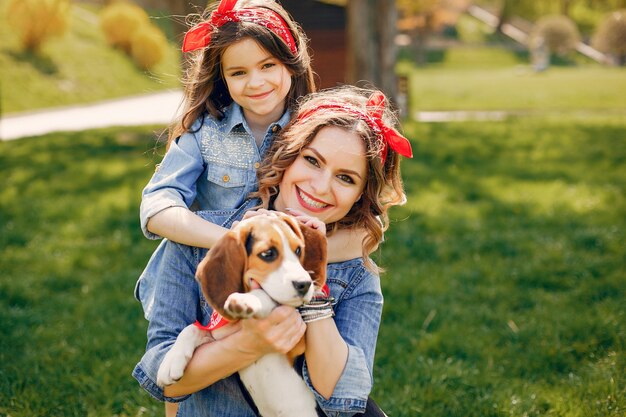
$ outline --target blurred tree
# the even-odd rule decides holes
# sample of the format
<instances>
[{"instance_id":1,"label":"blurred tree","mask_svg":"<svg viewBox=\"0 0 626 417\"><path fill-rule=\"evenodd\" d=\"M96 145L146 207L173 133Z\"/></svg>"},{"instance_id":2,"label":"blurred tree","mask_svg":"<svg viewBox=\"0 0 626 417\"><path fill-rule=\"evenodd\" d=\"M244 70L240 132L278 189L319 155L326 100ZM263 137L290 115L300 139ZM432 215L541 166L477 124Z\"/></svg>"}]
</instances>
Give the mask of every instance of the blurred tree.
<instances>
[{"instance_id":1,"label":"blurred tree","mask_svg":"<svg viewBox=\"0 0 626 417\"><path fill-rule=\"evenodd\" d=\"M360 81L366 81L381 89L390 97L395 100L397 87L394 67L397 53L395 42L397 15L397 10L394 0L349 0L347 6L347 28L348 48L347 83L354 84Z\"/></svg>"},{"instance_id":2,"label":"blurred tree","mask_svg":"<svg viewBox=\"0 0 626 417\"><path fill-rule=\"evenodd\" d=\"M597 30L593 38L593 44L597 49L614 57L616 63L621 66L626 65L626 9L611 12L600 25Z\"/></svg>"},{"instance_id":3,"label":"blurred tree","mask_svg":"<svg viewBox=\"0 0 626 417\"><path fill-rule=\"evenodd\" d=\"M576 45L580 42L580 34L574 22L568 17L561 15L546 16L538 20L530 35L530 44L545 43L545 45L551 53L555 53L561 55L565 55L575 49Z\"/></svg>"},{"instance_id":4,"label":"blurred tree","mask_svg":"<svg viewBox=\"0 0 626 417\"><path fill-rule=\"evenodd\" d=\"M67 29L69 20L69 0L12 0L8 3L7 10L7 15L11 17L8 21L10 26L16 30L20 39L22 45L25 50L33 52L38 52L43 42L52 37L61 35L65 33Z\"/></svg>"},{"instance_id":5,"label":"blurred tree","mask_svg":"<svg viewBox=\"0 0 626 417\"><path fill-rule=\"evenodd\" d=\"M397 4L402 17L401 18L399 24L400 29L407 32L411 38L411 43L416 59L419 64L426 64L426 44L430 36L434 33L439 31L446 25L452 26L455 24L459 14L467 8L469 0L397 0Z\"/></svg>"}]
</instances>

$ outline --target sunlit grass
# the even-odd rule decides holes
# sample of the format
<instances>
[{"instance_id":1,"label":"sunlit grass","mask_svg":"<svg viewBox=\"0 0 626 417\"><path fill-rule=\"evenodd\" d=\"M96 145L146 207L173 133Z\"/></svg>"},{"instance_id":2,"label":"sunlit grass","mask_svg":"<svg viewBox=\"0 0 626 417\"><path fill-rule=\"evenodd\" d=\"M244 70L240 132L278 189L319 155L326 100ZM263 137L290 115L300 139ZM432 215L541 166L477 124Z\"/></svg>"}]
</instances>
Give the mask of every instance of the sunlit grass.
<instances>
[{"instance_id":1,"label":"sunlit grass","mask_svg":"<svg viewBox=\"0 0 626 417\"><path fill-rule=\"evenodd\" d=\"M0 0L0 35L2 42L0 49L0 80L2 87L0 95L2 113L9 113L42 108L84 103L130 95L142 94L179 87L180 71L180 56L177 46L170 44L165 53L164 59L149 72L139 69L130 58L120 51L108 46L99 27L97 9L72 2L72 10L69 30L64 36L51 39L43 45L40 53L36 55L21 51L16 32L7 24L6 1Z\"/></svg>"},{"instance_id":2,"label":"sunlit grass","mask_svg":"<svg viewBox=\"0 0 626 417\"><path fill-rule=\"evenodd\" d=\"M503 122L433 124L405 123L405 131L412 139L415 157L402 165L409 202L392 213L393 222L375 259L388 270L382 277L385 306L376 357L374 397L390 416L622 417L626 409L626 321L624 260L626 256L626 124L623 119L513 119ZM134 284L156 244L143 238L137 221L140 192L160 157L155 154L155 133L151 128L103 130L64 134L0 143L0 256L3 262L0 283L0 364L0 414L21 417L40 415L79 416L111 416L162 415L163 407L139 387L129 374L144 350L146 322L133 295Z\"/></svg>"}]
</instances>

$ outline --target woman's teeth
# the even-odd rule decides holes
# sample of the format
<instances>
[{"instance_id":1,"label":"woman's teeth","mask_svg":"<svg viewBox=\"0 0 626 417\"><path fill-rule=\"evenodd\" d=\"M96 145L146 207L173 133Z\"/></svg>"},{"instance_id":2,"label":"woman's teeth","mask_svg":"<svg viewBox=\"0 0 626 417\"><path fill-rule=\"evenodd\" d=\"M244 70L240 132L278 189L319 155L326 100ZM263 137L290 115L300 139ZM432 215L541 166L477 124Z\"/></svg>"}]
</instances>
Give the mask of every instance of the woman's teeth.
<instances>
[{"instance_id":1,"label":"woman's teeth","mask_svg":"<svg viewBox=\"0 0 626 417\"><path fill-rule=\"evenodd\" d=\"M328 204L322 203L314 200L310 198L302 192L298 192L302 200L307 204L313 207L320 209L325 207L329 205Z\"/></svg>"}]
</instances>

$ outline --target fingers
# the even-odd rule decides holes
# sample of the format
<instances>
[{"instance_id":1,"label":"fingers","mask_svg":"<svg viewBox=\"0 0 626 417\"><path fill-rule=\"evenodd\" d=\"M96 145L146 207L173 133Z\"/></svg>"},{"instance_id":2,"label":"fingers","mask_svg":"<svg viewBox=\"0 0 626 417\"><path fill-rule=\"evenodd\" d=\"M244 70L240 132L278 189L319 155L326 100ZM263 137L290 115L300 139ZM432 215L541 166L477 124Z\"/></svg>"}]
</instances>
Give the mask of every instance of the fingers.
<instances>
[{"instance_id":1,"label":"fingers","mask_svg":"<svg viewBox=\"0 0 626 417\"><path fill-rule=\"evenodd\" d=\"M264 353L278 352L283 354L289 352L298 342L303 336L306 330L306 325L302 320L300 314L292 307L284 306L280 306L273 310L267 318L258 320L250 319L243 320L243 326L253 334L257 344L256 349Z\"/></svg>"},{"instance_id":2,"label":"fingers","mask_svg":"<svg viewBox=\"0 0 626 417\"><path fill-rule=\"evenodd\" d=\"M245 213L242 219L246 219L261 215L264 215L272 217L277 217L277 215L272 211L264 209L260 209L256 210L250 210Z\"/></svg>"}]
</instances>

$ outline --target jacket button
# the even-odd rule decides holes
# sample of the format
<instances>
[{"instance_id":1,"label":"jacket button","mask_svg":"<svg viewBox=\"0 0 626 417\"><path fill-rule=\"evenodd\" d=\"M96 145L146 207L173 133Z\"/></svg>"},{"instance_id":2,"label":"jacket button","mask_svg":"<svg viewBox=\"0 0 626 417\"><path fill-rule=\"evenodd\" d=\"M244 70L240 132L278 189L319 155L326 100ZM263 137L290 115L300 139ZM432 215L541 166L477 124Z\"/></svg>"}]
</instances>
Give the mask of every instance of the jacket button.
<instances>
[{"instance_id":1,"label":"jacket button","mask_svg":"<svg viewBox=\"0 0 626 417\"><path fill-rule=\"evenodd\" d=\"M255 162L254 164L254 168L257 169L260 167L260 163L259 162Z\"/></svg>"},{"instance_id":2,"label":"jacket button","mask_svg":"<svg viewBox=\"0 0 626 417\"><path fill-rule=\"evenodd\" d=\"M231 178L227 175L225 175L224 174L223 179L224 182L228 182L230 179Z\"/></svg>"},{"instance_id":3,"label":"jacket button","mask_svg":"<svg viewBox=\"0 0 626 417\"><path fill-rule=\"evenodd\" d=\"M278 125L274 125L271 130L272 130L273 133L276 133L280 128L280 126Z\"/></svg>"}]
</instances>

